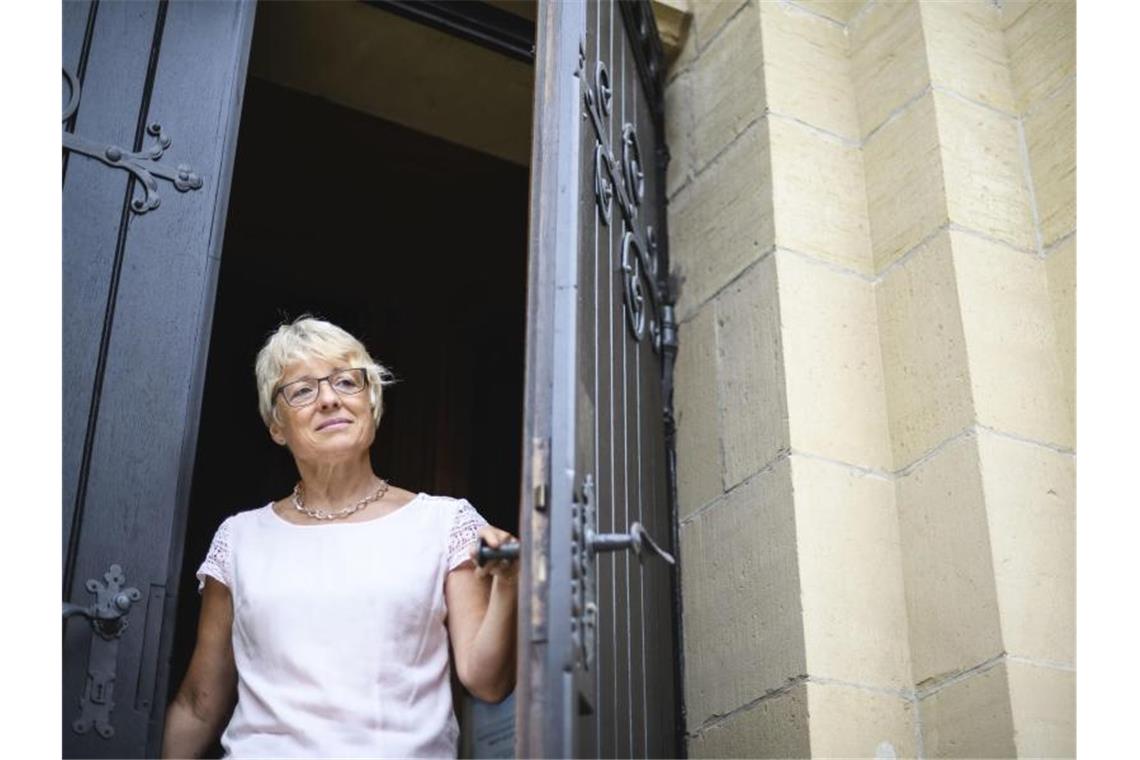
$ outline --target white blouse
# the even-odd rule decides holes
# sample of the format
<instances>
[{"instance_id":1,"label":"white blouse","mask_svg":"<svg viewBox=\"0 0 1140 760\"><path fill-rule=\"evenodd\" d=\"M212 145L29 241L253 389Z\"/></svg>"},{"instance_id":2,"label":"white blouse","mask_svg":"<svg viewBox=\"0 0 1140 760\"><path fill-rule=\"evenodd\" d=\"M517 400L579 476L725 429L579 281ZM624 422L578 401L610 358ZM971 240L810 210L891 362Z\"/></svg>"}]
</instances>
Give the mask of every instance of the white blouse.
<instances>
[{"instance_id":1,"label":"white blouse","mask_svg":"<svg viewBox=\"0 0 1140 760\"><path fill-rule=\"evenodd\" d=\"M271 505L235 514L223 521L197 574L200 592L208 575L229 587L233 600L232 644L238 676L238 704L220 740L228 757L457 757L458 726L452 710L444 580L449 572L467 561L478 530L487 523L467 501L420 493L403 507L380 518L361 522L296 525L275 514Z\"/></svg>"}]
</instances>

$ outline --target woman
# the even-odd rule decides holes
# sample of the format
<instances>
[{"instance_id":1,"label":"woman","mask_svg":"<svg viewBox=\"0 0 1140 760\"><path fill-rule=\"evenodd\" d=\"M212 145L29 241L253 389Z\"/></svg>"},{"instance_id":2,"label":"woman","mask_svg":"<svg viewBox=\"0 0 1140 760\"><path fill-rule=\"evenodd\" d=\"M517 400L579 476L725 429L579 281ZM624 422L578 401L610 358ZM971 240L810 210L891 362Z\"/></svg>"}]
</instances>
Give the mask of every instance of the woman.
<instances>
[{"instance_id":1,"label":"woman","mask_svg":"<svg viewBox=\"0 0 1140 760\"><path fill-rule=\"evenodd\" d=\"M369 453L382 412L382 388L390 377L359 341L335 325L305 316L276 330L255 361L260 411L274 442L288 448L301 475L293 494L263 507L233 515L221 523L198 575L202 600L197 643L184 681L167 713L163 757L198 757L218 735L232 706L234 711L220 739L228 757L456 757L458 728L452 709L449 675L449 641L459 681L477 698L498 702L512 690L516 672L517 563L500 561L476 569L471 559L480 536L493 548L513 537L491 526L465 501L413 493L389 484L372 471Z\"/></svg>"}]
</instances>

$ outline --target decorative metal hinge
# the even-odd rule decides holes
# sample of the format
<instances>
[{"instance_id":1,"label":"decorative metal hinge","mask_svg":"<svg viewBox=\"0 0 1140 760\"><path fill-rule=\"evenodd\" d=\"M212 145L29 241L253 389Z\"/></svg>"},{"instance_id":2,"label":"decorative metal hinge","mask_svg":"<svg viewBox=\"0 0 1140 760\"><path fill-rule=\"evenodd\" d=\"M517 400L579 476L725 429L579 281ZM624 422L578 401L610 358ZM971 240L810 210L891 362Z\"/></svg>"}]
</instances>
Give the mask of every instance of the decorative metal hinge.
<instances>
[{"instance_id":1,"label":"decorative metal hinge","mask_svg":"<svg viewBox=\"0 0 1140 760\"><path fill-rule=\"evenodd\" d=\"M156 176L171 182L179 192L201 189L204 180L187 164L179 164L174 168L158 162L173 142L158 122L153 122L146 127L146 132L157 140L151 148L135 152L126 150L116 145L95 142L66 131L62 134L62 144L65 149L88 156L115 168L124 169L138 179L143 189L144 197L131 199L130 207L135 213L142 214L159 207L160 201ZM67 121L77 110L81 95L81 88L77 78L64 66L63 75L70 89L69 101L63 112L63 121Z\"/></svg>"}]
</instances>

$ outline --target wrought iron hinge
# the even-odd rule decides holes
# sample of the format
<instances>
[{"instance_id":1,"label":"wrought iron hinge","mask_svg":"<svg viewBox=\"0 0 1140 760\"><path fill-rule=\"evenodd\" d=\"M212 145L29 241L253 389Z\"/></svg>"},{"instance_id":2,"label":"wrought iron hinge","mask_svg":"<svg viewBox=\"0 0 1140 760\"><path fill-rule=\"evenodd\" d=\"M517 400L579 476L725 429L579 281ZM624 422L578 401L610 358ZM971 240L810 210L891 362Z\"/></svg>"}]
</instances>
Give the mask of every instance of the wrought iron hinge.
<instances>
[{"instance_id":1,"label":"wrought iron hinge","mask_svg":"<svg viewBox=\"0 0 1140 760\"><path fill-rule=\"evenodd\" d=\"M66 150L88 156L114 168L124 169L138 180L143 190L143 197L131 199L130 207L136 214L143 214L158 207L160 202L156 177L168 180L180 192L199 189L204 185L201 176L187 164L179 164L174 167L159 162L173 141L158 122L147 125L146 132L156 140L150 148L134 152L115 145L93 141L66 131L62 132L62 145ZM81 96L81 85L74 75L64 66L63 75L70 90L69 100L63 111L63 122L72 117L78 108Z\"/></svg>"}]
</instances>

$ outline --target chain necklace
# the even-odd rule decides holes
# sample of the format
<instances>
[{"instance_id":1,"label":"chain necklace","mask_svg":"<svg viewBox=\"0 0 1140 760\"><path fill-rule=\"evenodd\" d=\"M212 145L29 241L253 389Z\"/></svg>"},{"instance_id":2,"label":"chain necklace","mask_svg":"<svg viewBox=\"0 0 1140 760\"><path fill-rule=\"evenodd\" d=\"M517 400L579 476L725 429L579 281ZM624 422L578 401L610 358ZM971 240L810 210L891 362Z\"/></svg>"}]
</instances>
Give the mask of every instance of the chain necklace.
<instances>
[{"instance_id":1,"label":"chain necklace","mask_svg":"<svg viewBox=\"0 0 1140 760\"><path fill-rule=\"evenodd\" d=\"M301 480L296 485L292 494L292 503L296 510L315 519L322 520L330 520L348 517L372 502L377 500L385 494L389 487L388 481L380 478L380 486L375 492L354 504L335 511L327 511L304 506L303 499L303 489Z\"/></svg>"}]
</instances>

